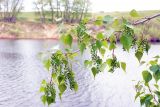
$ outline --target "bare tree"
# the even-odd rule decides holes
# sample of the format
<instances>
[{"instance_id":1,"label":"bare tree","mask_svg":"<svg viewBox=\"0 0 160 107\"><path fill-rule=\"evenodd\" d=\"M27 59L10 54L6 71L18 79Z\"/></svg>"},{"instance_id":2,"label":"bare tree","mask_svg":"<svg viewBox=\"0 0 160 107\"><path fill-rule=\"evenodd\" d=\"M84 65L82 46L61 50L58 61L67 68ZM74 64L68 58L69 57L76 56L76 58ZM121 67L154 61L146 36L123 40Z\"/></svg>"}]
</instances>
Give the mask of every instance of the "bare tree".
<instances>
[{"instance_id":1,"label":"bare tree","mask_svg":"<svg viewBox=\"0 0 160 107\"><path fill-rule=\"evenodd\" d=\"M45 23L46 21L46 12L45 8L48 2L47 0L36 0L38 1L34 2L34 6L35 4L37 11L38 9L38 14L40 15L40 19L42 23Z\"/></svg>"},{"instance_id":2,"label":"bare tree","mask_svg":"<svg viewBox=\"0 0 160 107\"><path fill-rule=\"evenodd\" d=\"M86 14L88 11L90 5L89 0L36 0L38 1L34 2L36 9L37 9L40 16L41 21L44 23L46 19L44 18L46 18L46 14L44 13L49 12L51 13L50 19L51 17L52 22L62 19L60 20L64 21L68 23L73 22L78 22L82 20L86 15Z\"/></svg>"},{"instance_id":3,"label":"bare tree","mask_svg":"<svg viewBox=\"0 0 160 107\"><path fill-rule=\"evenodd\" d=\"M5 20L3 21L11 22L15 22L16 18L18 14L23 8L23 0L2 0L0 1L1 9L1 17L2 15L1 19Z\"/></svg>"}]
</instances>

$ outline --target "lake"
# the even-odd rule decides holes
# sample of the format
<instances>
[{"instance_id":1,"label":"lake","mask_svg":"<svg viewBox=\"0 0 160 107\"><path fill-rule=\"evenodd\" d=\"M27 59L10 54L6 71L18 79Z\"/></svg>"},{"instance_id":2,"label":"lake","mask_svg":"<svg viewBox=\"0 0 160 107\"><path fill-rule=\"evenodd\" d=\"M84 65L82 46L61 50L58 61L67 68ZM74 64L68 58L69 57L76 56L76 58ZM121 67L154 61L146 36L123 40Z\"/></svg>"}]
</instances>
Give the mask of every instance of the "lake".
<instances>
[{"instance_id":1,"label":"lake","mask_svg":"<svg viewBox=\"0 0 160 107\"><path fill-rule=\"evenodd\" d=\"M41 94L39 93L39 89L41 81L47 77L47 71L43 68L43 64L37 56L39 52L42 52L50 49L51 47L59 45L58 41L50 40L8 40L2 39L4 40L0 40L0 107L44 107L40 99ZM83 55L82 57L76 58L81 63L74 63L73 68L76 74L76 79L79 85L79 89L77 93L67 90L63 96L61 102L57 95L57 100L55 104L51 105L51 107L140 107L139 101L134 101L135 91L134 86L135 82L132 80L137 80L141 79L141 70L145 67L140 67L138 62L134 55L134 49L129 53L122 51L121 46L118 46L121 48L116 49L115 53L121 61L127 61L127 73L125 73L121 70L117 70L112 74L106 71L101 73L94 79L91 71L86 68L84 68L82 64L84 59L88 58L88 54ZM149 52L150 57L146 55L142 58L145 60L151 59L154 56L160 53L160 45L154 44Z\"/></svg>"}]
</instances>

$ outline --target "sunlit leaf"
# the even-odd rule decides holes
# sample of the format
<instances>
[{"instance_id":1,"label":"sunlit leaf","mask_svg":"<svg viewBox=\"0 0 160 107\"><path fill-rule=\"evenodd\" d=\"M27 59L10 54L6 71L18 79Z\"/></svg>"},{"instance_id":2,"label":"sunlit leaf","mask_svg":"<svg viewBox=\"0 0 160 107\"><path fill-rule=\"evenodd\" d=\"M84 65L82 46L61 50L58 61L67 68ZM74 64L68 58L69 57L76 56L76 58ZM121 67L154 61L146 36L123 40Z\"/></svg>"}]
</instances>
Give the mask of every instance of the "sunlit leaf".
<instances>
[{"instance_id":1,"label":"sunlit leaf","mask_svg":"<svg viewBox=\"0 0 160 107\"><path fill-rule=\"evenodd\" d=\"M120 39L120 41L124 48L124 50L125 48L128 52L130 48L131 48L133 39L131 36L127 35L122 35Z\"/></svg>"},{"instance_id":2,"label":"sunlit leaf","mask_svg":"<svg viewBox=\"0 0 160 107\"><path fill-rule=\"evenodd\" d=\"M83 43L82 42L79 46L81 54L83 54L84 50L86 49L86 45Z\"/></svg>"},{"instance_id":3,"label":"sunlit leaf","mask_svg":"<svg viewBox=\"0 0 160 107\"><path fill-rule=\"evenodd\" d=\"M45 68L49 71L51 64L51 62L49 58L48 60L44 60L44 62L43 63Z\"/></svg>"},{"instance_id":4,"label":"sunlit leaf","mask_svg":"<svg viewBox=\"0 0 160 107\"><path fill-rule=\"evenodd\" d=\"M104 37L103 33L98 33L97 35L97 39L100 40L104 39Z\"/></svg>"},{"instance_id":5,"label":"sunlit leaf","mask_svg":"<svg viewBox=\"0 0 160 107\"><path fill-rule=\"evenodd\" d=\"M144 81L147 83L152 80L152 76L150 72L146 71L143 71L142 74Z\"/></svg>"},{"instance_id":6,"label":"sunlit leaf","mask_svg":"<svg viewBox=\"0 0 160 107\"><path fill-rule=\"evenodd\" d=\"M138 51L135 53L135 55L139 62L140 62L141 59L143 55L143 53Z\"/></svg>"},{"instance_id":7,"label":"sunlit leaf","mask_svg":"<svg viewBox=\"0 0 160 107\"><path fill-rule=\"evenodd\" d=\"M116 48L116 47L115 43L110 43L109 50L112 50Z\"/></svg>"},{"instance_id":8,"label":"sunlit leaf","mask_svg":"<svg viewBox=\"0 0 160 107\"><path fill-rule=\"evenodd\" d=\"M134 17L139 17L139 14L138 13L134 8L130 13L131 16Z\"/></svg>"},{"instance_id":9,"label":"sunlit leaf","mask_svg":"<svg viewBox=\"0 0 160 107\"><path fill-rule=\"evenodd\" d=\"M121 62L121 68L124 69L122 70L126 72L126 63L125 62Z\"/></svg>"}]
</instances>

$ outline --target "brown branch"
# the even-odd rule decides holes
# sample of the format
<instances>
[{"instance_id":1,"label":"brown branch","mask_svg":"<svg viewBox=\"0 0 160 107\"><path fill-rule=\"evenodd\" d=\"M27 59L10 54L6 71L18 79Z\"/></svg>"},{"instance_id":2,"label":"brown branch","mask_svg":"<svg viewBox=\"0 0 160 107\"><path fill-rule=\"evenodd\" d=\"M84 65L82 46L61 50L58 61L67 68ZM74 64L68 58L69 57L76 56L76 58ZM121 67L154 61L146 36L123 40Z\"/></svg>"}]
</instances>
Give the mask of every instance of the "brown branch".
<instances>
[{"instance_id":1,"label":"brown branch","mask_svg":"<svg viewBox=\"0 0 160 107\"><path fill-rule=\"evenodd\" d=\"M157 17L160 17L160 13L156 14L155 15L146 17L133 22L132 25L137 25L144 24L144 23L153 19Z\"/></svg>"}]
</instances>

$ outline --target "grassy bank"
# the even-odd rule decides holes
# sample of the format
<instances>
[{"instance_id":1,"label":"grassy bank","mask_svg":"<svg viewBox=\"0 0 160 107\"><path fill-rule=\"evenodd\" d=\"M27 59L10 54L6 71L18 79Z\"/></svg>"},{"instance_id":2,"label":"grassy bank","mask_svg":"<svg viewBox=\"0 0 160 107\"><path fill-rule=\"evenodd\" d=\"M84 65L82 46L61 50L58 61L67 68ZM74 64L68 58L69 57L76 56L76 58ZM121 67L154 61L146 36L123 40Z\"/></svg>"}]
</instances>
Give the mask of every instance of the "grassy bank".
<instances>
[{"instance_id":1,"label":"grassy bank","mask_svg":"<svg viewBox=\"0 0 160 107\"><path fill-rule=\"evenodd\" d=\"M0 25L0 37L5 36L3 37L11 36L17 38L56 38L57 36L57 32L56 34L57 29L57 25L51 23L48 19L47 24L41 24L39 20L39 16L34 12L23 12L18 15L18 19L17 23L11 24L13 23L5 23L1 22ZM142 31L144 33L146 37L151 38L160 38L160 18L158 18L153 20L152 20L143 25L138 26L137 32L138 31L140 31L138 35L141 35ZM136 18L134 18L130 17L129 12L112 12L104 13L106 12L94 13L90 14L91 19L93 17L109 15L114 16L119 18L123 17L128 19L132 21L141 18L155 14L159 13L160 11L156 10L152 11L139 11L140 17ZM50 14L48 11L46 18L49 19L51 15Z\"/></svg>"}]
</instances>

